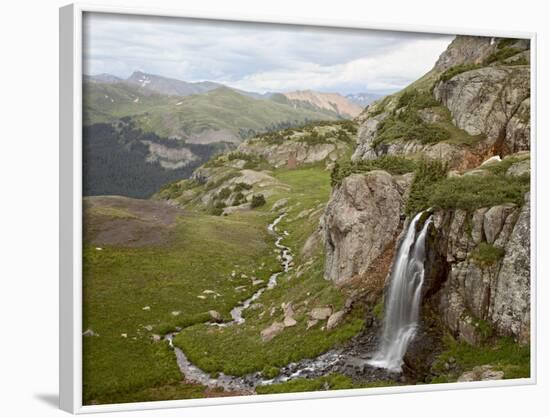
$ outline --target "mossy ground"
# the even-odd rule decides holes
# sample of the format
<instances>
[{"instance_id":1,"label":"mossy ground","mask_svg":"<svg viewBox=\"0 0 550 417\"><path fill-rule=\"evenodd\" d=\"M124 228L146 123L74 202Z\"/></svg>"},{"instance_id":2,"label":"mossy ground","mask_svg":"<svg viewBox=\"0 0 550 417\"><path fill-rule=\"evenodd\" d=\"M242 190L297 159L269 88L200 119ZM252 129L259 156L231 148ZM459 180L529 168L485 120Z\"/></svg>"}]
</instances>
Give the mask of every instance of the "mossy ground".
<instances>
[{"instance_id":1,"label":"mossy ground","mask_svg":"<svg viewBox=\"0 0 550 417\"><path fill-rule=\"evenodd\" d=\"M478 346L473 346L466 343L454 340L451 336L447 336L444 340L446 348L437 358L432 367L432 372L437 375L431 382L434 383L455 382L458 377L464 372L472 370L475 366L490 365L496 370L504 371L504 379L530 378L530 345L521 345L509 338L500 338L487 341ZM451 369L447 369L446 365L451 361L453 364Z\"/></svg>"}]
</instances>

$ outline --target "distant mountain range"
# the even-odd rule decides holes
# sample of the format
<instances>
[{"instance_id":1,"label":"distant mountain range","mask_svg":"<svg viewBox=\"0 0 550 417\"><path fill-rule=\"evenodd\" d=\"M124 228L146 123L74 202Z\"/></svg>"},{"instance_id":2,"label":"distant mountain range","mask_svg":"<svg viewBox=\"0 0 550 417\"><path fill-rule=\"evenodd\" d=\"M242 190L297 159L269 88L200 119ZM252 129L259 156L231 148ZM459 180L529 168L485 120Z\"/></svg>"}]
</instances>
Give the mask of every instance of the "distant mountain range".
<instances>
[{"instance_id":1,"label":"distant mountain range","mask_svg":"<svg viewBox=\"0 0 550 417\"><path fill-rule=\"evenodd\" d=\"M88 178L100 178L94 182L90 182L86 192L90 195L115 191L108 188L109 180L122 166L126 167L119 181L123 188L134 181L150 184L149 188L143 186L144 195L165 181L188 176L194 168L221 150L236 146L244 140L258 134L299 126L315 121L330 121L353 118L363 110L362 106L339 94L318 92L309 90L280 93L254 93L228 87L219 83L207 81L189 82L137 71L126 79L109 74L84 76L83 98L84 137L87 155L95 161L87 166L95 173Z\"/></svg>"},{"instance_id":2,"label":"distant mountain range","mask_svg":"<svg viewBox=\"0 0 550 417\"><path fill-rule=\"evenodd\" d=\"M231 88L219 83L207 81L189 82L137 71L125 80L109 74L84 76L84 120L87 125L99 122L112 122L123 117L130 117L136 120L137 124L142 130L152 132L162 137L171 137L193 143L238 142L247 137L275 129L293 126L316 120L332 120L355 117L362 111L362 107L356 104L339 94L310 91L297 91L285 93L268 93L262 94Z\"/></svg>"},{"instance_id":3,"label":"distant mountain range","mask_svg":"<svg viewBox=\"0 0 550 417\"><path fill-rule=\"evenodd\" d=\"M350 118L357 116L363 109L363 107L356 104L340 94L334 93L322 93L309 90L297 91L282 93L293 105L306 104L311 108L319 108L334 112L342 118Z\"/></svg>"}]
</instances>

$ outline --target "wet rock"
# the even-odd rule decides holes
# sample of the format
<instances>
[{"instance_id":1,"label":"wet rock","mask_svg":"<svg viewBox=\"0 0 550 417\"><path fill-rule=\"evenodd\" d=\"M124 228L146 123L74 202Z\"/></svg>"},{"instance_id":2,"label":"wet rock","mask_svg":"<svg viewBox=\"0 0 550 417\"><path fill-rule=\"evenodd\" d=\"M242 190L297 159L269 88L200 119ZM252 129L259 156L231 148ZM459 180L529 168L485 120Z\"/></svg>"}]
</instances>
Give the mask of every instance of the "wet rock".
<instances>
[{"instance_id":1,"label":"wet rock","mask_svg":"<svg viewBox=\"0 0 550 417\"><path fill-rule=\"evenodd\" d=\"M279 322L274 322L268 327L262 330L261 333L262 341L266 342L271 340L283 331L285 327L283 323Z\"/></svg>"},{"instance_id":2,"label":"wet rock","mask_svg":"<svg viewBox=\"0 0 550 417\"><path fill-rule=\"evenodd\" d=\"M91 329L90 328L88 329L81 334L86 337L90 337L99 336L99 334L95 332Z\"/></svg>"},{"instance_id":3,"label":"wet rock","mask_svg":"<svg viewBox=\"0 0 550 417\"><path fill-rule=\"evenodd\" d=\"M334 313L328 318L327 324L326 326L327 330L331 330L335 328L340 325L343 321L346 315L345 311L341 310Z\"/></svg>"},{"instance_id":4,"label":"wet rock","mask_svg":"<svg viewBox=\"0 0 550 417\"><path fill-rule=\"evenodd\" d=\"M220 322L222 321L222 317L220 313L214 310L211 310L208 312L212 320L212 321L216 322Z\"/></svg>"},{"instance_id":5,"label":"wet rock","mask_svg":"<svg viewBox=\"0 0 550 417\"><path fill-rule=\"evenodd\" d=\"M503 371L494 370L491 365L484 365L482 366L474 367L471 371L465 372L457 379L457 382L468 382L479 381L498 380L503 379L504 375Z\"/></svg>"},{"instance_id":6,"label":"wet rock","mask_svg":"<svg viewBox=\"0 0 550 417\"><path fill-rule=\"evenodd\" d=\"M325 320L329 318L331 316L332 312L332 308L330 307L319 307L312 309L309 313L310 317L315 320Z\"/></svg>"}]
</instances>

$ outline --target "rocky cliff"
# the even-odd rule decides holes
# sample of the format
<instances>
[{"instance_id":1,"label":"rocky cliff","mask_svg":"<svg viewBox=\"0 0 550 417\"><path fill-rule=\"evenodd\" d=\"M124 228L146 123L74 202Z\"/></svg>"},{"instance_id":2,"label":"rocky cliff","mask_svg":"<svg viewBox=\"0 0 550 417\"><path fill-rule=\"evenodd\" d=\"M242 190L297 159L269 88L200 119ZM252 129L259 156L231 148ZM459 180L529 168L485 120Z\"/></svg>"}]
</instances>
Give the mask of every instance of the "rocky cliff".
<instances>
[{"instance_id":1,"label":"rocky cliff","mask_svg":"<svg viewBox=\"0 0 550 417\"><path fill-rule=\"evenodd\" d=\"M474 167L490 156L496 154L502 156L529 148L530 77L529 56L529 41L521 40L459 36L452 42L429 73L404 90L370 105L358 118L359 122L358 145L353 156L353 160L368 160L384 155L421 155L433 159L444 159L453 167L462 170Z\"/></svg>"},{"instance_id":2,"label":"rocky cliff","mask_svg":"<svg viewBox=\"0 0 550 417\"><path fill-rule=\"evenodd\" d=\"M423 288L423 319L429 325L418 332L440 340L444 332L449 332L458 340L477 345L492 337L508 336L521 343L528 343L530 336L530 198L529 190L530 92L529 43L523 40L470 37L456 37L429 73L404 90L370 105L359 117L358 144L347 169L340 172L321 223L324 236L326 259L325 278L339 285L353 279L375 296L365 298L368 309L380 302L403 231L412 216L422 209L433 215L433 223L429 228L425 281ZM434 322L439 330L430 334ZM420 345L412 343L411 348L418 349Z\"/></svg>"},{"instance_id":3,"label":"rocky cliff","mask_svg":"<svg viewBox=\"0 0 550 417\"><path fill-rule=\"evenodd\" d=\"M472 211L460 209L435 211L433 226L427 247L430 257L427 263L425 294L427 303L431 303L448 329L458 338L472 344L478 344L490 335L510 336L522 343L528 343L530 338L530 193L526 192L521 204L509 203L480 208ZM512 167L509 172L513 175L517 168ZM521 175L529 175L524 170Z\"/></svg>"},{"instance_id":4,"label":"rocky cliff","mask_svg":"<svg viewBox=\"0 0 550 417\"><path fill-rule=\"evenodd\" d=\"M326 250L325 278L340 283L354 277L359 277L369 282L369 287L379 291L383 286L389 265L388 253L393 253L395 241L401 229L405 202L412 179L412 175L393 176L385 171L374 170L365 174L353 174L345 178L340 186L334 189L329 203L326 208L323 227ZM387 262L380 262L385 257Z\"/></svg>"}]
</instances>

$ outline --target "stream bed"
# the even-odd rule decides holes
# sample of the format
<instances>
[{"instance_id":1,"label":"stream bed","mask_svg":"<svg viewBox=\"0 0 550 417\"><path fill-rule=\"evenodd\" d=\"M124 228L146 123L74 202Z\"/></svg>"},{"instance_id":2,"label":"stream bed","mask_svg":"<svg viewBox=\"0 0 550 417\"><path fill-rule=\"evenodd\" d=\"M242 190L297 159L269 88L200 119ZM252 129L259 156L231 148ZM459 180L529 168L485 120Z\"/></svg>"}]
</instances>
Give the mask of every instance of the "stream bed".
<instances>
[{"instance_id":1,"label":"stream bed","mask_svg":"<svg viewBox=\"0 0 550 417\"><path fill-rule=\"evenodd\" d=\"M314 378L333 373L342 373L354 378L360 376L362 380L370 380L374 381L392 376L389 372L383 369L369 366L367 362L372 356L364 352L374 352L378 343L376 331L363 332L351 339L344 347L330 350L312 359L304 359L281 367L279 375L274 378L269 379L263 376L260 371L240 376L225 375L221 373L214 377L197 366L191 363L183 351L173 344L173 339L178 333L170 333L164 337L174 351L179 369L186 381L200 384L213 388L222 388L227 391L239 391L252 394L257 386L286 382L298 378ZM293 257L291 249L280 243L288 233L284 231L280 233L277 226L286 214L282 213L268 227L269 232L276 236L275 245L279 252L282 271L274 273L270 276L267 286L261 288L250 297L240 303L231 310L232 321L221 323L212 323L208 325L223 327L238 325L242 325L245 321L242 315L244 310L248 309L253 302L260 298L265 290L274 288L280 275L291 270L293 263ZM394 379L400 375L394 374Z\"/></svg>"}]
</instances>

